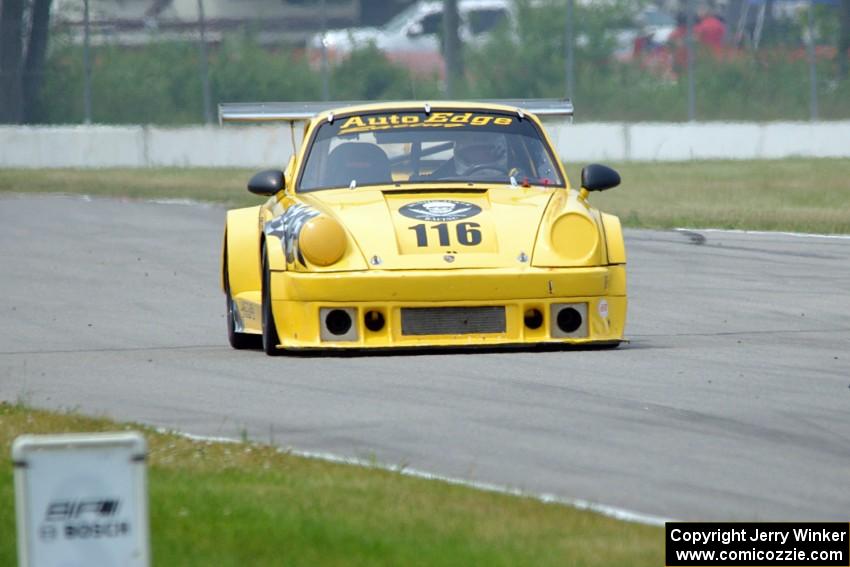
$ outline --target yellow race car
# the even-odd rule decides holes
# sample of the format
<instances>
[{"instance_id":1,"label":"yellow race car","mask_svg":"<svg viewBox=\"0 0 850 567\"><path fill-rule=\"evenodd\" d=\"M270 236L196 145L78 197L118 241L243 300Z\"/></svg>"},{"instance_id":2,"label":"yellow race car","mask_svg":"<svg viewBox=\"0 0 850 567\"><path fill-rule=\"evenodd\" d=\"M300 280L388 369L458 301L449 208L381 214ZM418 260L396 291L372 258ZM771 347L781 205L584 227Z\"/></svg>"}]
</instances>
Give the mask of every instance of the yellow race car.
<instances>
[{"instance_id":1,"label":"yellow race car","mask_svg":"<svg viewBox=\"0 0 850 567\"><path fill-rule=\"evenodd\" d=\"M581 189L573 189L538 116L572 116L569 101L533 100L494 102L406 102L346 105L310 103L222 104L219 110L221 122L288 121L293 133L303 124L303 141L284 169L258 172L247 185L250 192L269 197L262 205L227 212L222 257L222 286L226 296L228 335L234 349L262 347L269 356L287 349L349 349L556 344L616 346L623 340L626 311L626 255L619 218L591 208L587 193L617 186L621 179L613 169L593 163L582 170Z\"/></svg>"}]
</instances>

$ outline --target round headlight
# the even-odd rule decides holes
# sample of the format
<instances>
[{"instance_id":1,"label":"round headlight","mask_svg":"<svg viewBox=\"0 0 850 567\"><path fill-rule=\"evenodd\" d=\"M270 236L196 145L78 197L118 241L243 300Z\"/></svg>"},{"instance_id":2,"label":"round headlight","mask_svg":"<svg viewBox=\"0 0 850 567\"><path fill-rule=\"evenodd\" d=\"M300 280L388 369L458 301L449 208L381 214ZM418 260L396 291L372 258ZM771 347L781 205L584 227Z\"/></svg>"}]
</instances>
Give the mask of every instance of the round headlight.
<instances>
[{"instance_id":1,"label":"round headlight","mask_svg":"<svg viewBox=\"0 0 850 567\"><path fill-rule=\"evenodd\" d=\"M583 215L575 213L568 213L557 219L551 230L551 240L553 248L557 251L558 255L571 262L578 263L585 261L596 251L598 244L598 231L594 222L589 218Z\"/></svg>"},{"instance_id":2,"label":"round headlight","mask_svg":"<svg viewBox=\"0 0 850 567\"><path fill-rule=\"evenodd\" d=\"M310 263L320 266L328 266L339 260L343 255L346 249L346 234L341 225L335 220L326 216L318 216L305 223L300 232L298 239L300 251Z\"/></svg>"}]
</instances>

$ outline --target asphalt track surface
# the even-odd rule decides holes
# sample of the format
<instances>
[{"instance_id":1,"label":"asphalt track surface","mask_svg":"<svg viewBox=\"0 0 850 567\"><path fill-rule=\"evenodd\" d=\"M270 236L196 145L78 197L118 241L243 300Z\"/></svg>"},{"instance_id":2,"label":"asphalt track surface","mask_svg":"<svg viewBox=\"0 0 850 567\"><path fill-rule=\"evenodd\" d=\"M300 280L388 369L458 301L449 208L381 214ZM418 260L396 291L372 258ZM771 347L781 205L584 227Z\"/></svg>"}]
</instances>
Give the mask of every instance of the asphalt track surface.
<instances>
[{"instance_id":1,"label":"asphalt track surface","mask_svg":"<svg viewBox=\"0 0 850 567\"><path fill-rule=\"evenodd\" d=\"M258 351L232 351L226 343L223 296L218 287L218 258L224 209L215 206L164 204L72 197L7 195L0 197L0 398L148 423L198 434L237 437L244 431L255 440L414 467L440 474L583 499L663 517L698 520L844 520L850 510L850 239L710 232L628 231L630 312L627 333L632 343L610 351L504 352L345 357L267 357Z\"/></svg>"}]
</instances>

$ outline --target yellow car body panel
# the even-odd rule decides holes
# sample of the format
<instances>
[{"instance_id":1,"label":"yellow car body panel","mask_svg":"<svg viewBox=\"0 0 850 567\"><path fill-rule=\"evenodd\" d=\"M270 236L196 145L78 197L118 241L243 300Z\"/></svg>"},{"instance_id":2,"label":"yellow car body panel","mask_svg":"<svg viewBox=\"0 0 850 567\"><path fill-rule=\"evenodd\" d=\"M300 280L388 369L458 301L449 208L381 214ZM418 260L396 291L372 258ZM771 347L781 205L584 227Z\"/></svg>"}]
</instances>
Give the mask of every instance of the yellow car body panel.
<instances>
[{"instance_id":1,"label":"yellow car body panel","mask_svg":"<svg viewBox=\"0 0 850 567\"><path fill-rule=\"evenodd\" d=\"M228 211L226 218L226 228L224 238L221 269L223 290L234 298L246 332L258 333L261 331L258 307L260 300L258 291L261 286L259 266L260 260L259 214L261 207L257 206L232 210Z\"/></svg>"},{"instance_id":2,"label":"yellow car body panel","mask_svg":"<svg viewBox=\"0 0 850 567\"><path fill-rule=\"evenodd\" d=\"M555 190L545 190L530 188L479 187L474 190L462 187L447 191L446 186L450 184L423 185L427 199L435 200L448 199L460 200L480 206L483 211L476 218L481 237L481 244L472 248L456 242L456 230L451 231L449 246L441 246L438 238L429 238L426 246L416 246L416 233L409 228L417 222L398 214L399 208L422 200L422 193L402 193L369 187L354 191L343 189L330 190L304 194L299 200L324 214L334 218L347 228L355 248L348 251L353 255L359 248L364 261L377 255L381 260L380 268L412 270L425 269L496 268L517 265L517 257L522 253L529 255L533 252L536 231L517 232L516 226L536 226ZM296 270L321 271L323 267L308 265L295 265ZM339 263L324 269L328 271L346 271L350 267ZM455 261L450 264L444 261L443 255L456 250Z\"/></svg>"},{"instance_id":3,"label":"yellow car body panel","mask_svg":"<svg viewBox=\"0 0 850 567\"><path fill-rule=\"evenodd\" d=\"M259 216L260 206L231 210L227 212L223 255L222 260L222 274L227 276L222 279L222 287L235 295L248 291L258 290L260 286L260 273L257 268L260 262L259 252L260 248Z\"/></svg>"},{"instance_id":4,"label":"yellow car body panel","mask_svg":"<svg viewBox=\"0 0 850 567\"><path fill-rule=\"evenodd\" d=\"M551 322L547 321L535 330L524 326L524 312L530 309L541 309L548 313L549 306L565 301L546 299L515 301L479 301L403 303L388 302L360 303L357 310L358 314L376 310L385 316L387 323L381 330L374 332L367 329L362 318L356 320L356 339L341 341L321 339L320 308L350 307L353 303L274 301L274 320L285 320L289 324L277 326L281 347L300 350L313 349L452 347L564 344L583 345L614 345L623 340L623 329L626 313L626 298L622 296L602 297L572 297L568 303L588 303L590 316L588 336L576 338L555 338L551 336ZM492 333L437 334L428 336L407 336L401 333L401 308L464 307L472 304L477 307L496 306L505 308L507 324L504 332ZM597 315L598 303L604 299L607 316L603 317Z\"/></svg>"},{"instance_id":5,"label":"yellow car body panel","mask_svg":"<svg viewBox=\"0 0 850 567\"><path fill-rule=\"evenodd\" d=\"M603 228L606 236L607 248L607 260L609 264L626 264L626 252L620 219L612 214L600 213Z\"/></svg>"},{"instance_id":6,"label":"yellow car body panel","mask_svg":"<svg viewBox=\"0 0 850 567\"><path fill-rule=\"evenodd\" d=\"M405 186L403 179L394 178L391 184L300 192L297 186L316 129L332 115L338 120L350 115L422 108L413 103L379 103L321 113L306 124L303 143L284 169L285 187L261 206L232 210L227 213L222 271L224 290L232 296L240 317L240 331L249 335L262 333L264 259L268 269L268 307L281 349L401 348L490 345L585 344L615 345L623 340L627 308L625 250L619 219L592 208L585 192L571 188L562 163L556 162L565 187L514 186L497 183L435 182ZM315 217L327 217L337 222L315 224L342 228L346 237L337 261L325 266L314 265L299 249L298 230ZM460 203L480 209L473 221L419 222L402 214L402 208L415 207L424 200ZM438 321L442 313L467 313L480 320L482 331L429 332L432 316ZM449 102L431 105L458 110L517 113L514 107L480 103ZM559 332L561 310L567 305L583 318L579 332ZM351 329L337 336L329 332L328 318L333 310L345 312L352 320ZM539 129L547 147L553 146L536 116L525 114ZM381 319L381 325L366 323Z\"/></svg>"}]
</instances>

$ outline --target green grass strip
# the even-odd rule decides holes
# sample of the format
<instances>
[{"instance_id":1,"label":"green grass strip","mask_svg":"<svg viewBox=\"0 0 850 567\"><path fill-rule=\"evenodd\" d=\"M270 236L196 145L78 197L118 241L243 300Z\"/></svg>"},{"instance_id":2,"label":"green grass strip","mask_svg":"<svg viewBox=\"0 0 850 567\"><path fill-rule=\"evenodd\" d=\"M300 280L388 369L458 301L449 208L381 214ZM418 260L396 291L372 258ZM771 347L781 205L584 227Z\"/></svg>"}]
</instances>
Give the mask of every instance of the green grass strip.
<instances>
[{"instance_id":1,"label":"green grass strip","mask_svg":"<svg viewBox=\"0 0 850 567\"><path fill-rule=\"evenodd\" d=\"M613 163L623 177L623 186L591 196L591 203L604 211L619 215L626 226L650 228L686 227L789 231L850 234L850 159L785 159L766 161L714 161L659 163ZM0 169L0 192L38 193L64 193L148 199L191 199L221 203L231 206L249 206L263 201L245 191L245 185L253 171L248 169L165 169L39 170ZM581 164L568 163L568 171L575 184L578 180Z\"/></svg>"},{"instance_id":2,"label":"green grass strip","mask_svg":"<svg viewBox=\"0 0 850 567\"><path fill-rule=\"evenodd\" d=\"M653 228L692 227L850 234L850 159L786 159L766 161L726 161L659 163L631 163L618 165L623 178L623 186L591 197L593 204L602 210L619 215L626 226ZM575 171L571 171L573 178L578 179Z\"/></svg>"},{"instance_id":3,"label":"green grass strip","mask_svg":"<svg viewBox=\"0 0 850 567\"><path fill-rule=\"evenodd\" d=\"M292 456L273 447L252 443L219 443L192 440L134 425L145 434L149 447L150 524L154 565L257 566L267 565L316 566L448 565L481 566L546 565L605 566L613 565L654 566L663 564L663 529L623 522L592 513L532 499L480 491L437 481L419 479L384 470L331 463ZM113 431L131 428L106 419L85 417L75 412L48 412L0 401L0 565L16 565L13 475L10 457L11 442L20 434Z\"/></svg>"}]
</instances>

